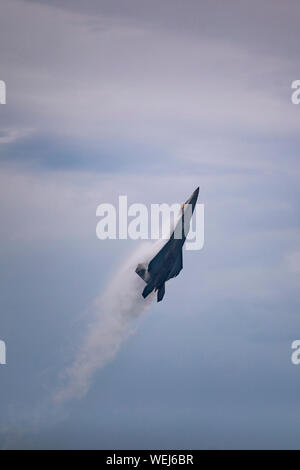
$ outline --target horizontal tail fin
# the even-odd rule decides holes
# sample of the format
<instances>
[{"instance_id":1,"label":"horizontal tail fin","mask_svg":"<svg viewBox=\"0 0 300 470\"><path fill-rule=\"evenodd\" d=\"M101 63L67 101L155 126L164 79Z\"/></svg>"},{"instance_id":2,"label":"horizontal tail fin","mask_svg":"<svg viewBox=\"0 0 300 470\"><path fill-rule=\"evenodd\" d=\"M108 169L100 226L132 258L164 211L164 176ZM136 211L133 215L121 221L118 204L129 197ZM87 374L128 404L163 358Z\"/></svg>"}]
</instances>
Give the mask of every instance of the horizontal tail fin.
<instances>
[{"instance_id":1,"label":"horizontal tail fin","mask_svg":"<svg viewBox=\"0 0 300 470\"><path fill-rule=\"evenodd\" d=\"M142 293L142 295L145 299L154 289L154 285L152 283L148 283L150 284L147 284Z\"/></svg>"}]
</instances>

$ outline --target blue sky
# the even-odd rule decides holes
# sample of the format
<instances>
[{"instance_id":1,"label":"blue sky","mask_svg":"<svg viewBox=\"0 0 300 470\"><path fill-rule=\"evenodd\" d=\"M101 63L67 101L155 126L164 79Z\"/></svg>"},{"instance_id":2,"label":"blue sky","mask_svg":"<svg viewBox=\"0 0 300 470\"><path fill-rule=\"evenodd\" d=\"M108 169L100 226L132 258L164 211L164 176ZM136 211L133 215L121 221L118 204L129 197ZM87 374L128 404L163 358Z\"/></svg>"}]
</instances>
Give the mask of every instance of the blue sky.
<instances>
[{"instance_id":1,"label":"blue sky","mask_svg":"<svg viewBox=\"0 0 300 470\"><path fill-rule=\"evenodd\" d=\"M291 104L291 82L299 77L299 4L291 0L288 7L278 1L226 2L226 8L220 2L174 1L35 1L2 0L0 23L0 78L7 84L7 104L0 107L0 199L1 229L0 338L7 344L7 365L0 367L0 444L4 448L298 448L300 368L291 364L291 342L300 337L299 148L300 107ZM183 202L198 185L200 189L199 201L205 205L205 247L199 252L184 252L184 268L179 277L169 282L163 302L152 306L131 325L136 331L122 343L117 355L94 373L88 392L82 398L69 400L58 407L52 397L62 381L61 375L72 362L82 344L92 305L110 286L119 266L140 243L131 241L101 241L96 238L96 207L102 202L116 203L120 194L127 194L129 203Z\"/></svg>"}]
</instances>

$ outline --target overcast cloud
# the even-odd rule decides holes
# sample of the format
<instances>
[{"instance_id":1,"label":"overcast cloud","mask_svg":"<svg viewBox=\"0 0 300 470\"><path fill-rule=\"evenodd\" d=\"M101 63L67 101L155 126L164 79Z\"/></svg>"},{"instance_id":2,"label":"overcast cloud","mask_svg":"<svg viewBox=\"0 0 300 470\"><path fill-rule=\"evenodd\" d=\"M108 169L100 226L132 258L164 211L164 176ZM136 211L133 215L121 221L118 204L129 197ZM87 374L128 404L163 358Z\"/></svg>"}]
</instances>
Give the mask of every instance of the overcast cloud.
<instances>
[{"instance_id":1,"label":"overcast cloud","mask_svg":"<svg viewBox=\"0 0 300 470\"><path fill-rule=\"evenodd\" d=\"M2 0L0 18L0 77L7 85L7 105L0 105L0 204L1 226L0 339L7 341L7 366L1 366L0 441L3 448L299 448L299 369L291 364L291 343L300 336L299 303L300 265L299 181L300 107L291 104L291 82L299 78L299 2L259 1L150 1L36 1ZM118 354L93 376L87 396L56 408L51 399L61 380L61 373L71 364L81 345L93 302L105 291L120 264L139 243L131 241L101 241L96 238L96 207L102 202L117 203L119 194L127 194L129 203L175 203L184 201L199 184L200 202L205 204L205 247L200 252L184 252L184 269L179 277L168 283L164 302L152 305L134 325L135 331L121 346Z\"/></svg>"}]
</instances>

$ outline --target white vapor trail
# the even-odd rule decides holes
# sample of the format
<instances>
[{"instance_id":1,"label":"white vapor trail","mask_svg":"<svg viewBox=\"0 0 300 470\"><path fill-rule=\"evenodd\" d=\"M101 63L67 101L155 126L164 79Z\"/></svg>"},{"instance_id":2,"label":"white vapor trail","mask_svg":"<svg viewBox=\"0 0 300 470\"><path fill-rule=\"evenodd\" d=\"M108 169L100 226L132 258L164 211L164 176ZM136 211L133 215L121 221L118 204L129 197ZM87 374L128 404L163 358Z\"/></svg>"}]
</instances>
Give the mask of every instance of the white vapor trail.
<instances>
[{"instance_id":1,"label":"white vapor trail","mask_svg":"<svg viewBox=\"0 0 300 470\"><path fill-rule=\"evenodd\" d=\"M158 244L144 242L120 268L103 293L96 301L87 330L82 343L73 363L65 372L65 384L60 390L56 392L54 398L56 402L60 403L69 399L82 397L88 390L95 372L116 355L122 343L131 332L131 322L143 313L153 300L155 293L150 294L145 300L141 294L146 283L135 273L136 265L141 262L149 262Z\"/></svg>"}]
</instances>

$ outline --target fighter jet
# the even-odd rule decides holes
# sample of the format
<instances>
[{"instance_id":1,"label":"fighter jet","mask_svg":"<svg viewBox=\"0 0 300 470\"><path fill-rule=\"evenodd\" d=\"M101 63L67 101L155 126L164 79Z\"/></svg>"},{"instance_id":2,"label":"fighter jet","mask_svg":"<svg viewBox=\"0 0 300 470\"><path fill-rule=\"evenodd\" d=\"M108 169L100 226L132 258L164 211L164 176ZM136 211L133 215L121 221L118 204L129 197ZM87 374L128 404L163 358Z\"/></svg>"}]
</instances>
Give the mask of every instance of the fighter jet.
<instances>
[{"instance_id":1,"label":"fighter jet","mask_svg":"<svg viewBox=\"0 0 300 470\"><path fill-rule=\"evenodd\" d=\"M170 237L163 246L148 264L144 263L138 265L135 271L147 284L141 294L145 298L154 290L157 294L157 302L161 301L165 294L165 282L177 276L183 268L182 253L182 248L189 230L190 221L196 204L199 192L199 186L187 201L181 205L179 214L175 226L174 230L171 230Z\"/></svg>"}]
</instances>

